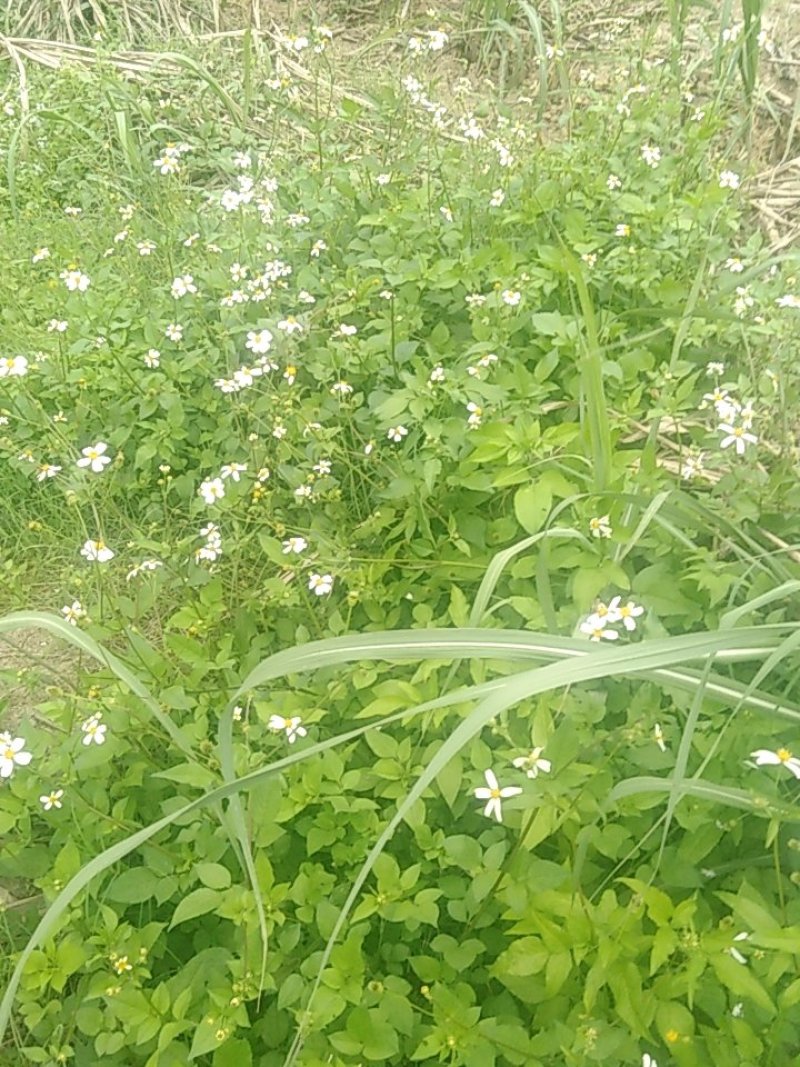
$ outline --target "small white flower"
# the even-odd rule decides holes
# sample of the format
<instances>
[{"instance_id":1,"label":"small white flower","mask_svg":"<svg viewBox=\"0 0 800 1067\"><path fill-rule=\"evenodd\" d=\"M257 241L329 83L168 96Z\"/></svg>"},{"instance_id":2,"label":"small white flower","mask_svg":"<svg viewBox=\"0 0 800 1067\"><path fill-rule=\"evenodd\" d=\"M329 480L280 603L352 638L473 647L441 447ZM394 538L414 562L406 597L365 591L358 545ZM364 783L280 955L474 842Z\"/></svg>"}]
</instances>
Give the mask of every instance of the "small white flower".
<instances>
[{"instance_id":1,"label":"small white flower","mask_svg":"<svg viewBox=\"0 0 800 1067\"><path fill-rule=\"evenodd\" d=\"M493 191L488 204L492 207L500 207L503 203L505 199L505 193L501 188Z\"/></svg>"},{"instance_id":2,"label":"small white flower","mask_svg":"<svg viewBox=\"0 0 800 1067\"><path fill-rule=\"evenodd\" d=\"M305 551L308 546L306 539L301 536L293 536L282 542L282 548L283 554L299 554Z\"/></svg>"},{"instance_id":3,"label":"small white flower","mask_svg":"<svg viewBox=\"0 0 800 1067\"><path fill-rule=\"evenodd\" d=\"M743 1015L743 1002L738 1002L734 1004L731 1010L731 1015L735 1018L741 1018Z\"/></svg>"},{"instance_id":4,"label":"small white flower","mask_svg":"<svg viewBox=\"0 0 800 1067\"><path fill-rule=\"evenodd\" d=\"M75 206L64 206L64 214L70 217L78 217L82 212L82 208Z\"/></svg>"},{"instance_id":5,"label":"small white flower","mask_svg":"<svg viewBox=\"0 0 800 1067\"><path fill-rule=\"evenodd\" d=\"M662 752L666 752L666 746L664 734L662 728L658 722L654 726L653 737L656 744Z\"/></svg>"},{"instance_id":6,"label":"small white flower","mask_svg":"<svg viewBox=\"0 0 800 1067\"><path fill-rule=\"evenodd\" d=\"M143 361L148 368L153 369L158 368L160 364L160 351L154 348L150 348L143 358Z\"/></svg>"},{"instance_id":7,"label":"small white flower","mask_svg":"<svg viewBox=\"0 0 800 1067\"><path fill-rule=\"evenodd\" d=\"M485 302L486 298L485 295L478 293L472 293L465 296L465 301L470 308L474 308L482 306Z\"/></svg>"},{"instance_id":8,"label":"small white flower","mask_svg":"<svg viewBox=\"0 0 800 1067\"><path fill-rule=\"evenodd\" d=\"M136 247L138 252L141 257L149 256L157 247L153 241L149 240L144 240L136 243Z\"/></svg>"},{"instance_id":9,"label":"small white flower","mask_svg":"<svg viewBox=\"0 0 800 1067\"><path fill-rule=\"evenodd\" d=\"M609 538L612 534L609 515L605 515L598 517L593 517L589 522L589 529L592 535L597 538Z\"/></svg>"},{"instance_id":10,"label":"small white flower","mask_svg":"<svg viewBox=\"0 0 800 1067\"><path fill-rule=\"evenodd\" d=\"M742 965L747 965L747 959L735 946L731 946L728 950L729 954L739 963ZM750 935L745 931L743 931L734 936L733 940L736 942L746 941Z\"/></svg>"},{"instance_id":11,"label":"small white flower","mask_svg":"<svg viewBox=\"0 0 800 1067\"><path fill-rule=\"evenodd\" d=\"M506 305L511 307L518 306L521 300L521 293L514 290L506 289L501 292L501 299Z\"/></svg>"},{"instance_id":12,"label":"small white flower","mask_svg":"<svg viewBox=\"0 0 800 1067\"><path fill-rule=\"evenodd\" d=\"M75 291L84 292L89 288L90 282L89 277L76 268L72 268L60 272L60 278L65 282L66 288L70 291Z\"/></svg>"},{"instance_id":13,"label":"small white flower","mask_svg":"<svg viewBox=\"0 0 800 1067\"><path fill-rule=\"evenodd\" d=\"M200 236L199 232L193 232L186 237L182 242L183 247L191 247L199 240ZM208 245L209 251L213 250L209 246ZM218 251L218 249L214 249Z\"/></svg>"},{"instance_id":14,"label":"small white flower","mask_svg":"<svg viewBox=\"0 0 800 1067\"><path fill-rule=\"evenodd\" d=\"M376 181L378 185L383 186L389 184L391 180L391 174L387 173L381 173L376 176Z\"/></svg>"},{"instance_id":15,"label":"small white flower","mask_svg":"<svg viewBox=\"0 0 800 1067\"><path fill-rule=\"evenodd\" d=\"M315 595L321 596L330 594L332 590L334 581L333 577L329 574L321 575L317 573L312 573L309 578L308 587Z\"/></svg>"},{"instance_id":16,"label":"small white flower","mask_svg":"<svg viewBox=\"0 0 800 1067\"><path fill-rule=\"evenodd\" d=\"M37 263L50 257L50 253L49 249L45 247L41 247L34 250L32 257L32 263Z\"/></svg>"},{"instance_id":17,"label":"small white flower","mask_svg":"<svg viewBox=\"0 0 800 1067\"><path fill-rule=\"evenodd\" d=\"M656 1060L651 1057L648 1053L644 1053L642 1060L642 1067L658 1067Z\"/></svg>"},{"instance_id":18,"label":"small white flower","mask_svg":"<svg viewBox=\"0 0 800 1067\"><path fill-rule=\"evenodd\" d=\"M330 474L332 469L332 465L330 461L326 459L323 459L313 466L314 472L321 476L325 476Z\"/></svg>"},{"instance_id":19,"label":"small white flower","mask_svg":"<svg viewBox=\"0 0 800 1067\"><path fill-rule=\"evenodd\" d=\"M757 766L784 766L795 778L800 779L800 759L792 755L791 751L784 747L782 747L775 751L767 750L763 749L754 751L750 755L754 759Z\"/></svg>"},{"instance_id":20,"label":"small white flower","mask_svg":"<svg viewBox=\"0 0 800 1067\"><path fill-rule=\"evenodd\" d=\"M240 194L236 190L226 189L220 197L220 206L225 210L229 212L237 210L242 202Z\"/></svg>"},{"instance_id":21,"label":"small white flower","mask_svg":"<svg viewBox=\"0 0 800 1067\"><path fill-rule=\"evenodd\" d=\"M223 480L229 478L235 482L239 482L241 474L247 471L247 465L239 463L230 463L222 466L220 473Z\"/></svg>"},{"instance_id":22,"label":"small white flower","mask_svg":"<svg viewBox=\"0 0 800 1067\"><path fill-rule=\"evenodd\" d=\"M476 429L482 424L483 410L480 406L473 402L469 402L466 406L468 413L467 425L471 429Z\"/></svg>"},{"instance_id":23,"label":"small white flower","mask_svg":"<svg viewBox=\"0 0 800 1067\"><path fill-rule=\"evenodd\" d=\"M32 760L32 754L24 750L25 740L21 738L13 738L7 733L3 733L0 737L0 778L9 778L13 773L16 766L27 766Z\"/></svg>"},{"instance_id":24,"label":"small white flower","mask_svg":"<svg viewBox=\"0 0 800 1067\"><path fill-rule=\"evenodd\" d=\"M730 273L742 273L744 270L744 262L738 257L729 257L725 262L724 266Z\"/></svg>"},{"instance_id":25,"label":"small white flower","mask_svg":"<svg viewBox=\"0 0 800 1067\"><path fill-rule=\"evenodd\" d=\"M620 237L629 237L631 233L631 228L629 224L623 223L619 223L615 228L615 236Z\"/></svg>"},{"instance_id":26,"label":"small white flower","mask_svg":"<svg viewBox=\"0 0 800 1067\"><path fill-rule=\"evenodd\" d=\"M706 375L710 377L719 377L723 375L725 370L725 366L722 362L712 361L706 365Z\"/></svg>"},{"instance_id":27,"label":"small white flower","mask_svg":"<svg viewBox=\"0 0 800 1067\"><path fill-rule=\"evenodd\" d=\"M58 809L62 808L61 798L64 796L64 789L58 789L50 792L49 794L40 796L39 800L43 807L44 811L49 811L54 808Z\"/></svg>"},{"instance_id":28,"label":"small white flower","mask_svg":"<svg viewBox=\"0 0 800 1067\"><path fill-rule=\"evenodd\" d=\"M21 377L26 375L28 371L28 361L26 357L21 356L0 358L0 378L11 376L16 376Z\"/></svg>"},{"instance_id":29,"label":"small white flower","mask_svg":"<svg viewBox=\"0 0 800 1067\"><path fill-rule=\"evenodd\" d=\"M529 778L535 779L540 772L545 773L550 773L551 769L551 762L542 757L543 748L539 747L535 747L528 755L515 758L512 762L514 767L521 770L524 770Z\"/></svg>"},{"instance_id":30,"label":"small white flower","mask_svg":"<svg viewBox=\"0 0 800 1067\"><path fill-rule=\"evenodd\" d=\"M308 484L305 483L298 486L294 491L295 498L306 499L312 497L312 487ZM274 437L274 430L273 435Z\"/></svg>"},{"instance_id":31,"label":"small white flower","mask_svg":"<svg viewBox=\"0 0 800 1067\"><path fill-rule=\"evenodd\" d=\"M82 741L83 745L88 746L94 743L98 745L102 745L106 739L105 735L108 727L100 721L100 713L96 713L87 719L81 724L81 730L84 735Z\"/></svg>"},{"instance_id":32,"label":"small white flower","mask_svg":"<svg viewBox=\"0 0 800 1067\"><path fill-rule=\"evenodd\" d=\"M314 242L310 251L311 257L318 258L321 252L327 249L328 246L324 240L321 239Z\"/></svg>"},{"instance_id":33,"label":"small white flower","mask_svg":"<svg viewBox=\"0 0 800 1067\"><path fill-rule=\"evenodd\" d=\"M47 328L48 332L54 332L65 333L68 327L68 321L66 320L51 319L48 323Z\"/></svg>"},{"instance_id":34,"label":"small white flower","mask_svg":"<svg viewBox=\"0 0 800 1067\"><path fill-rule=\"evenodd\" d=\"M181 324L169 323L165 330L165 334L168 339L174 342L181 342L183 335L183 328Z\"/></svg>"},{"instance_id":35,"label":"small white flower","mask_svg":"<svg viewBox=\"0 0 800 1067\"><path fill-rule=\"evenodd\" d=\"M89 561L103 563L109 561L114 557L114 553L105 543L102 539L94 540L90 539L86 541L81 549L80 554Z\"/></svg>"},{"instance_id":36,"label":"small white flower","mask_svg":"<svg viewBox=\"0 0 800 1067\"><path fill-rule=\"evenodd\" d=\"M295 716L286 718L279 715L275 714L270 717L267 727L275 732L285 732L288 742L292 745L298 738L307 736L307 730L301 725L302 721L301 717Z\"/></svg>"},{"instance_id":37,"label":"small white flower","mask_svg":"<svg viewBox=\"0 0 800 1067\"><path fill-rule=\"evenodd\" d=\"M272 343L273 336L270 331L266 329L256 331L248 331L246 343L245 347L255 354L265 354L270 350Z\"/></svg>"},{"instance_id":38,"label":"small white flower","mask_svg":"<svg viewBox=\"0 0 800 1067\"><path fill-rule=\"evenodd\" d=\"M160 568L164 565L161 561L153 559L146 559L134 566L126 575L126 581L129 582L133 580L143 573L149 572L153 572Z\"/></svg>"},{"instance_id":39,"label":"small white flower","mask_svg":"<svg viewBox=\"0 0 800 1067\"><path fill-rule=\"evenodd\" d=\"M619 189L622 185L622 181L618 176L614 174L610 174L607 179L606 184L608 189L611 191Z\"/></svg>"},{"instance_id":40,"label":"small white flower","mask_svg":"<svg viewBox=\"0 0 800 1067\"><path fill-rule=\"evenodd\" d=\"M387 439L396 443L400 443L408 434L408 429L401 425L389 427L387 434Z\"/></svg>"},{"instance_id":41,"label":"small white flower","mask_svg":"<svg viewBox=\"0 0 800 1067\"><path fill-rule=\"evenodd\" d=\"M233 156L233 163L237 168L244 169L250 168L252 162L251 157L248 153L239 151Z\"/></svg>"},{"instance_id":42,"label":"small white flower","mask_svg":"<svg viewBox=\"0 0 800 1067\"><path fill-rule=\"evenodd\" d=\"M735 190L739 188L741 180L738 174L730 170L723 170L719 176L719 188Z\"/></svg>"},{"instance_id":43,"label":"small white flower","mask_svg":"<svg viewBox=\"0 0 800 1067\"><path fill-rule=\"evenodd\" d=\"M86 616L86 613L82 607L80 601L76 600L70 605L66 605L62 607L61 612L67 622L73 626L77 626L78 621Z\"/></svg>"},{"instance_id":44,"label":"small white flower","mask_svg":"<svg viewBox=\"0 0 800 1067\"><path fill-rule=\"evenodd\" d=\"M41 463L36 476L37 481L41 482L54 477L61 472L62 468L61 466L45 463Z\"/></svg>"},{"instance_id":45,"label":"small white flower","mask_svg":"<svg viewBox=\"0 0 800 1067\"><path fill-rule=\"evenodd\" d=\"M302 324L293 315L289 315L277 322L277 328L289 335L298 332L302 332L304 328Z\"/></svg>"},{"instance_id":46,"label":"small white flower","mask_svg":"<svg viewBox=\"0 0 800 1067\"><path fill-rule=\"evenodd\" d=\"M292 213L286 217L286 224L292 228L297 228L310 222L310 219L307 215L299 213Z\"/></svg>"},{"instance_id":47,"label":"small white flower","mask_svg":"<svg viewBox=\"0 0 800 1067\"><path fill-rule=\"evenodd\" d=\"M338 328L338 333L342 336L354 336L358 332L357 327L351 324L341 323Z\"/></svg>"},{"instance_id":48,"label":"small white flower","mask_svg":"<svg viewBox=\"0 0 800 1067\"><path fill-rule=\"evenodd\" d=\"M441 365L437 365L430 373L429 380L432 383L439 383L445 380L445 373L444 369Z\"/></svg>"},{"instance_id":49,"label":"small white flower","mask_svg":"<svg viewBox=\"0 0 800 1067\"><path fill-rule=\"evenodd\" d=\"M588 636L590 640L598 642L604 639L613 641L618 639L619 635L616 631L606 628L607 620L600 618L595 615L591 615L580 626L580 632Z\"/></svg>"},{"instance_id":50,"label":"small white flower","mask_svg":"<svg viewBox=\"0 0 800 1067\"><path fill-rule=\"evenodd\" d=\"M519 795L523 790L519 787L513 786L501 788L495 775L491 769L487 769L485 773L486 787L479 787L474 790L474 795L476 799L487 801L484 811L485 817L494 817L498 822L502 822L502 800Z\"/></svg>"},{"instance_id":51,"label":"small white flower","mask_svg":"<svg viewBox=\"0 0 800 1067\"><path fill-rule=\"evenodd\" d=\"M179 299L188 294L197 294L197 288L193 282L193 276L189 274L185 274L175 278L172 283L171 288L171 294L174 299Z\"/></svg>"},{"instance_id":52,"label":"small white flower","mask_svg":"<svg viewBox=\"0 0 800 1067\"><path fill-rule=\"evenodd\" d=\"M347 396L351 395L353 392L353 387L345 381L338 381L332 385L330 391L332 395Z\"/></svg>"},{"instance_id":53,"label":"small white flower","mask_svg":"<svg viewBox=\"0 0 800 1067\"><path fill-rule=\"evenodd\" d=\"M218 500L224 498L225 494L224 481L220 477L208 480L202 482L198 491L204 501L208 505L212 505Z\"/></svg>"},{"instance_id":54,"label":"small white flower","mask_svg":"<svg viewBox=\"0 0 800 1067\"><path fill-rule=\"evenodd\" d=\"M648 144L641 145L641 157L648 166L655 169L661 161L661 151L659 147Z\"/></svg>"},{"instance_id":55,"label":"small white flower","mask_svg":"<svg viewBox=\"0 0 800 1067\"><path fill-rule=\"evenodd\" d=\"M609 611L614 613L616 617L615 621L621 621L625 627L630 633L636 630L636 623L635 619L644 614L644 607L635 604L634 602L630 601L623 605L620 596L616 596L609 602Z\"/></svg>"},{"instance_id":56,"label":"small white flower","mask_svg":"<svg viewBox=\"0 0 800 1067\"><path fill-rule=\"evenodd\" d=\"M776 304L778 307L787 308L800 309L800 297L794 294L787 294L776 299Z\"/></svg>"},{"instance_id":57,"label":"small white flower","mask_svg":"<svg viewBox=\"0 0 800 1067\"><path fill-rule=\"evenodd\" d=\"M100 473L111 462L111 458L105 454L108 447L105 442L99 441L95 445L86 447L82 449L82 457L76 461L76 465L81 468L88 467L95 473Z\"/></svg>"},{"instance_id":58,"label":"small white flower","mask_svg":"<svg viewBox=\"0 0 800 1067\"><path fill-rule=\"evenodd\" d=\"M453 213L450 207L446 205L444 205L439 208L440 213L447 223L454 221L453 220Z\"/></svg>"},{"instance_id":59,"label":"small white flower","mask_svg":"<svg viewBox=\"0 0 800 1067\"><path fill-rule=\"evenodd\" d=\"M758 437L748 432L745 426L734 426L730 424L724 423L718 426L718 431L726 434L720 442L720 448L724 449L734 444L737 455L742 455L746 450L747 444L757 444Z\"/></svg>"}]
</instances>

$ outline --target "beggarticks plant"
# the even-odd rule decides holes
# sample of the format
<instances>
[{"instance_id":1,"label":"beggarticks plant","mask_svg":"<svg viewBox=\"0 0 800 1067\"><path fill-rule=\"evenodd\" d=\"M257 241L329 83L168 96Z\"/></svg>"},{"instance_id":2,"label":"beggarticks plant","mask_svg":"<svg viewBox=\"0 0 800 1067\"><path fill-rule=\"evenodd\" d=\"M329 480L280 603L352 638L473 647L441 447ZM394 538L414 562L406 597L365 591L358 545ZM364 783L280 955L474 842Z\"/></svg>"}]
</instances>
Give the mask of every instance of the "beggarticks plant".
<instances>
[{"instance_id":1,"label":"beggarticks plant","mask_svg":"<svg viewBox=\"0 0 800 1067\"><path fill-rule=\"evenodd\" d=\"M0 474L4 488L3 592L7 606L49 609L47 639L73 638L65 659L3 648L0 669L9 689L0 738L0 865L7 939L3 987L38 918L76 877L89 879L23 967L4 1048L22 1063L293 1063L610 1064L790 1062L800 1039L792 980L797 878L791 820L800 763L769 716L796 719L790 630L795 557L798 268L791 256L772 257L746 206L754 167L732 157L727 94L675 85L675 70L646 63L560 86L576 103L567 138L546 138L527 105L446 81L473 35L421 15L411 31L377 36L370 50L387 49L368 96L339 91L330 30L302 24L275 35L269 65L254 36L219 41L184 67L172 59L127 79L114 63L30 69L24 152L17 117L0 112L0 146L9 180L0 191L9 300L0 329ZM563 39L545 43L550 78L570 78L571 50ZM739 660L787 629L768 673ZM198 806L223 781L250 774L252 788ZM718 44L735 68L742 35ZM101 870L92 863L109 846L117 858ZM527 683L543 663L549 689Z\"/></svg>"}]
</instances>

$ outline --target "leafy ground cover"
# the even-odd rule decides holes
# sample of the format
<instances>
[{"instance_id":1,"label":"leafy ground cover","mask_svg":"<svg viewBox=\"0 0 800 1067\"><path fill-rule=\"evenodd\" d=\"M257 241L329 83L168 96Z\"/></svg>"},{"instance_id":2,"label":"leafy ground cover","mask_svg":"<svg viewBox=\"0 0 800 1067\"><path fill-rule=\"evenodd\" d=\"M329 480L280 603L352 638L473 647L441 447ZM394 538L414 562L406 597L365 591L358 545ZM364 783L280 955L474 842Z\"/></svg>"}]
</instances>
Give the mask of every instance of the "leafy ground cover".
<instances>
[{"instance_id":1,"label":"leafy ground cover","mask_svg":"<svg viewBox=\"0 0 800 1067\"><path fill-rule=\"evenodd\" d=\"M629 63L607 83L571 73L557 44L540 53L570 119L560 127L442 73L459 39L424 21L383 45L387 62L349 89L338 79L329 32L315 23L267 42L255 33L134 61L100 39L55 69L11 66L0 133L6 178L2 207L5 285L0 376L5 636L36 627L72 650L55 677L17 661L0 751L5 996L0 1009L6 1062L142 1065L571 1064L786 1065L798 1056L800 917L796 806L800 712L796 689L797 326L800 302L794 253L768 247L749 211L739 82L692 88L680 62ZM722 71L748 70L758 26L723 32L715 54Z\"/></svg>"}]
</instances>

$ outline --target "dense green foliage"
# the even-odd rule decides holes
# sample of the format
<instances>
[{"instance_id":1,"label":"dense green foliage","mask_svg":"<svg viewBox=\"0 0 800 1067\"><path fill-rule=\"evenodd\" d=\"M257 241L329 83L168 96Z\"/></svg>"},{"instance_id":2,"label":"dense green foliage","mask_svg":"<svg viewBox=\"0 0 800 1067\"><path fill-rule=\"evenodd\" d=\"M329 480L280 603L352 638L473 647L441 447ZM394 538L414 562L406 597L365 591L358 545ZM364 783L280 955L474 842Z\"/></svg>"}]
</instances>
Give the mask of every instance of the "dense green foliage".
<instances>
[{"instance_id":1,"label":"dense green foliage","mask_svg":"<svg viewBox=\"0 0 800 1067\"><path fill-rule=\"evenodd\" d=\"M784 1067L800 1053L797 796L796 595L800 573L795 545L798 290L791 255L771 256L747 219L724 99L690 100L668 66L635 72L608 91L575 85L569 137L549 138L517 108L440 92L436 33L357 95L332 84L324 34L282 43L269 62L247 38L233 75L224 54L165 64L138 80L125 77L100 47L91 69L30 70L28 111L7 92L0 136L7 182L0 198L5 286L0 361L4 608L61 611L63 619L33 619L76 650L45 700L39 670L7 666L5 676L30 692L36 715L10 721L0 749L0 866L11 967L47 907L44 930L22 969L0 1062L151 1067L304 1064L629 1065L648 1055L686 1067ZM164 825L96 864L93 857L162 820ZM86 889L56 900L82 870ZM231 779L258 772L239 799ZM301 53L308 77L291 77Z\"/></svg>"}]
</instances>

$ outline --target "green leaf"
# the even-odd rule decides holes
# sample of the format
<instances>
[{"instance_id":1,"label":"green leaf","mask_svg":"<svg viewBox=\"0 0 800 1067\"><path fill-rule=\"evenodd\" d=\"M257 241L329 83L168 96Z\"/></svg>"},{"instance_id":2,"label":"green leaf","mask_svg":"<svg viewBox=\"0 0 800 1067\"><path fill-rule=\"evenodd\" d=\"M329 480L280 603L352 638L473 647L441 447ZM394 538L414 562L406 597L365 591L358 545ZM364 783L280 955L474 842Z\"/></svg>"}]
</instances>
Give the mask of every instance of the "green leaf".
<instances>
[{"instance_id":1,"label":"green leaf","mask_svg":"<svg viewBox=\"0 0 800 1067\"><path fill-rule=\"evenodd\" d=\"M169 927L171 929L180 923L187 921L215 910L220 903L221 897L218 891L208 888L200 888L188 894L178 905L173 914Z\"/></svg>"},{"instance_id":2,"label":"green leaf","mask_svg":"<svg viewBox=\"0 0 800 1067\"><path fill-rule=\"evenodd\" d=\"M153 897L160 878L158 874L144 865L127 869L114 878L106 891L105 896L108 901L130 904L140 903Z\"/></svg>"},{"instance_id":3,"label":"green leaf","mask_svg":"<svg viewBox=\"0 0 800 1067\"><path fill-rule=\"evenodd\" d=\"M514 508L515 514L522 528L529 534L535 534L540 530L547 518L552 506L552 494L546 482L534 482L517 490L514 497Z\"/></svg>"},{"instance_id":4,"label":"green leaf","mask_svg":"<svg viewBox=\"0 0 800 1067\"><path fill-rule=\"evenodd\" d=\"M228 888L231 884L231 873L227 868L218 863L207 862L203 862L195 865L194 869L200 881L207 887L214 890L220 890Z\"/></svg>"}]
</instances>

